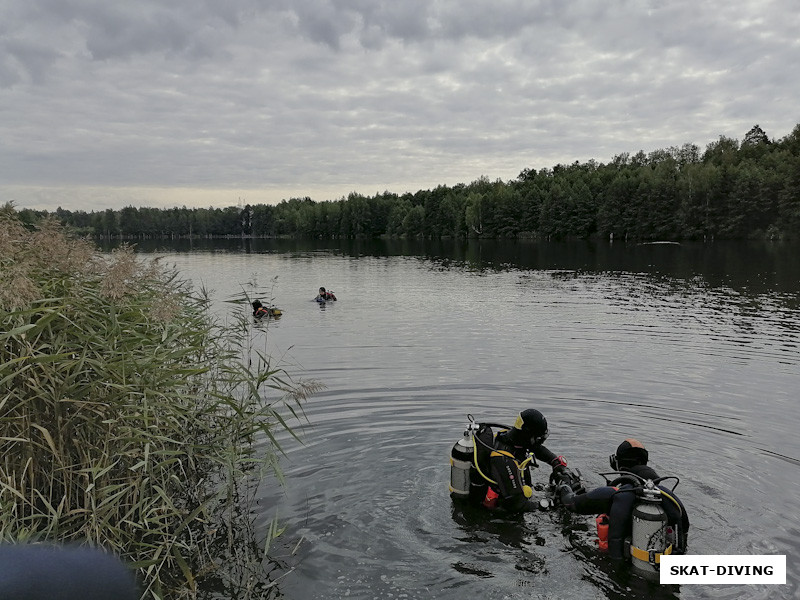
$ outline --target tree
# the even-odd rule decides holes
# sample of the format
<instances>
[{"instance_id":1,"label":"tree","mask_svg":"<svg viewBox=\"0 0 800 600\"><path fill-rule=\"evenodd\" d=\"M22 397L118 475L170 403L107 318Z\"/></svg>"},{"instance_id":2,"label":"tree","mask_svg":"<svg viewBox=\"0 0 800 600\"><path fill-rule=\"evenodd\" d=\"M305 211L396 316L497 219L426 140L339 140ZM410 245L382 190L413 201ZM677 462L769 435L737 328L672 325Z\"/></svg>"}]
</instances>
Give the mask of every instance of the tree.
<instances>
[{"instance_id":1,"label":"tree","mask_svg":"<svg viewBox=\"0 0 800 600\"><path fill-rule=\"evenodd\" d=\"M412 205L408 197L404 197L398 200L391 209L388 219L386 233L391 236L402 236L405 232L405 218L412 209Z\"/></svg>"},{"instance_id":2,"label":"tree","mask_svg":"<svg viewBox=\"0 0 800 600\"><path fill-rule=\"evenodd\" d=\"M141 224L139 218L139 212L137 208L132 206L127 206L120 211L119 218L119 226L121 235L126 236L137 236L141 235Z\"/></svg>"},{"instance_id":3,"label":"tree","mask_svg":"<svg viewBox=\"0 0 800 600\"><path fill-rule=\"evenodd\" d=\"M759 125L755 125L745 136L740 147L740 154L742 159L749 159L758 160L771 150L771 143L765 132L761 129Z\"/></svg>"},{"instance_id":4,"label":"tree","mask_svg":"<svg viewBox=\"0 0 800 600\"><path fill-rule=\"evenodd\" d=\"M563 181L556 181L550 188L550 193L546 195L541 207L540 220L540 230L543 236L549 239L551 238L560 239L568 235L565 216L568 194Z\"/></svg>"},{"instance_id":5,"label":"tree","mask_svg":"<svg viewBox=\"0 0 800 600\"><path fill-rule=\"evenodd\" d=\"M519 235L522 216L521 204L513 186L507 185L498 180L493 187L493 197L495 209L495 235L499 237L508 238L515 238Z\"/></svg>"},{"instance_id":6,"label":"tree","mask_svg":"<svg viewBox=\"0 0 800 600\"><path fill-rule=\"evenodd\" d=\"M721 165L725 164L729 165L736 164L739 158L738 153L739 147L738 142L734 139L722 136L716 141L708 144L703 155L703 162L717 165Z\"/></svg>"},{"instance_id":7,"label":"tree","mask_svg":"<svg viewBox=\"0 0 800 600\"><path fill-rule=\"evenodd\" d=\"M519 226L520 233L530 236L536 233L539 228L539 216L541 208L543 194L538 184L525 182L516 185L516 191L517 201L520 205Z\"/></svg>"},{"instance_id":8,"label":"tree","mask_svg":"<svg viewBox=\"0 0 800 600\"><path fill-rule=\"evenodd\" d=\"M423 206L418 205L411 208L411 209L403 220L403 228L406 236L411 237L419 237L423 235L424 229L425 210Z\"/></svg>"},{"instance_id":9,"label":"tree","mask_svg":"<svg viewBox=\"0 0 800 600\"><path fill-rule=\"evenodd\" d=\"M251 206L247 204L240 213L240 230L242 236L248 236L252 234L252 223L253 211Z\"/></svg>"},{"instance_id":10,"label":"tree","mask_svg":"<svg viewBox=\"0 0 800 600\"><path fill-rule=\"evenodd\" d=\"M721 224L720 233L726 236L735 237L746 237L754 214L754 208L755 202L759 195L760 186L759 175L755 169L749 168L739 169L728 198L726 216L725 220Z\"/></svg>"},{"instance_id":11,"label":"tree","mask_svg":"<svg viewBox=\"0 0 800 600\"><path fill-rule=\"evenodd\" d=\"M673 158L678 163L678 168L682 170L689 166L700 162L700 151L698 145L686 143L679 148L675 147L671 148L670 152Z\"/></svg>"},{"instance_id":12,"label":"tree","mask_svg":"<svg viewBox=\"0 0 800 600\"><path fill-rule=\"evenodd\" d=\"M742 143L742 147L749 146L756 146L764 144L767 145L771 143L767 135L761 127L757 123L746 134Z\"/></svg>"},{"instance_id":13,"label":"tree","mask_svg":"<svg viewBox=\"0 0 800 600\"><path fill-rule=\"evenodd\" d=\"M582 238L586 238L596 231L596 207L590 190L588 186L585 182L581 181L573 187L570 197L568 223L569 234Z\"/></svg>"},{"instance_id":14,"label":"tree","mask_svg":"<svg viewBox=\"0 0 800 600\"><path fill-rule=\"evenodd\" d=\"M800 157L800 124L782 140L771 141L759 124L752 127L742 142L723 136L708 145L703 152L694 144L616 155L607 166L591 160L539 169L524 168L515 180L505 182L482 176L475 181L398 195L385 191L369 197L355 192L332 202L316 203L307 197L284 200L279 205L197 209L178 208L168 209L126 207L118 212L90 213L59 208L54 213L67 226L103 237L120 233L127 237L199 234L217 236L244 234L300 236L320 238L419 235L429 238L478 236L487 238L591 236L597 234L651 239L681 237L696 238L719 235L738 238L756 235L796 235L798 186L797 161ZM20 211L31 227L48 212Z\"/></svg>"},{"instance_id":15,"label":"tree","mask_svg":"<svg viewBox=\"0 0 800 600\"><path fill-rule=\"evenodd\" d=\"M483 202L482 195L472 191L467 197L465 209L465 223L471 232L480 236L483 232L482 206Z\"/></svg>"},{"instance_id":16,"label":"tree","mask_svg":"<svg viewBox=\"0 0 800 600\"><path fill-rule=\"evenodd\" d=\"M612 235L616 238L623 238L633 233L635 222L635 214L632 209L635 195L639 185L639 172L632 169L616 171L616 176L605 186L598 201L597 222L597 231L605 235Z\"/></svg>"},{"instance_id":17,"label":"tree","mask_svg":"<svg viewBox=\"0 0 800 600\"><path fill-rule=\"evenodd\" d=\"M800 123L794 127L793 131L778 142L779 149L787 151L791 156L800 157Z\"/></svg>"},{"instance_id":18,"label":"tree","mask_svg":"<svg viewBox=\"0 0 800 600\"><path fill-rule=\"evenodd\" d=\"M791 238L800 238L800 156L795 156L792 160L788 168L787 179L784 189L781 191L779 199L779 227L784 236Z\"/></svg>"}]
</instances>

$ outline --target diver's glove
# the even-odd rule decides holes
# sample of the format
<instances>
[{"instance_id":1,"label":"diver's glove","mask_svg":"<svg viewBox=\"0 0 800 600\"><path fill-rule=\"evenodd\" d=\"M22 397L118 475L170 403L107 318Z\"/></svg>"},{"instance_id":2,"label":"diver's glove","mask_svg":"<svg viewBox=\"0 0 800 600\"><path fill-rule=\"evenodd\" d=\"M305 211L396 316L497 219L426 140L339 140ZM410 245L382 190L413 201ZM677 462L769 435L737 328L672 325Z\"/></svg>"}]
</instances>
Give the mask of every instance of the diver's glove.
<instances>
[{"instance_id":1,"label":"diver's glove","mask_svg":"<svg viewBox=\"0 0 800 600\"><path fill-rule=\"evenodd\" d=\"M561 483L556 488L554 496L561 504L569 509L573 509L574 505L575 494L569 484L565 483Z\"/></svg>"},{"instance_id":2,"label":"diver's glove","mask_svg":"<svg viewBox=\"0 0 800 600\"><path fill-rule=\"evenodd\" d=\"M558 489L563 485L567 486L575 493L585 493L585 488L581 482L580 476L565 466L559 465L554 468L551 477L551 483L555 485Z\"/></svg>"},{"instance_id":3,"label":"diver's glove","mask_svg":"<svg viewBox=\"0 0 800 600\"><path fill-rule=\"evenodd\" d=\"M569 470L565 464L554 464L553 469L549 478L550 485L558 487L557 486L561 484L564 478L568 477Z\"/></svg>"},{"instance_id":4,"label":"diver's glove","mask_svg":"<svg viewBox=\"0 0 800 600\"><path fill-rule=\"evenodd\" d=\"M575 475L570 485L571 488L575 494L581 494L586 493L586 488L580 480L579 476Z\"/></svg>"}]
</instances>

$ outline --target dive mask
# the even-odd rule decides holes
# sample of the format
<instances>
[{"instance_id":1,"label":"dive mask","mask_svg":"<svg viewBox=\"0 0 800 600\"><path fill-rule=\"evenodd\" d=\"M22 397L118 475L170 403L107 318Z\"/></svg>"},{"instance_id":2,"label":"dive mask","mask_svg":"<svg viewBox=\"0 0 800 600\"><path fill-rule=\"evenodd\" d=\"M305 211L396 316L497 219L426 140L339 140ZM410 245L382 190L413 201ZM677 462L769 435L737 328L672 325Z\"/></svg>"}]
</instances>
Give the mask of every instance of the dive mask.
<instances>
[{"instance_id":1,"label":"dive mask","mask_svg":"<svg viewBox=\"0 0 800 600\"><path fill-rule=\"evenodd\" d=\"M548 438L549 434L549 428L544 433L538 436L534 435L530 437L531 447L543 444L546 439Z\"/></svg>"},{"instance_id":2,"label":"dive mask","mask_svg":"<svg viewBox=\"0 0 800 600\"><path fill-rule=\"evenodd\" d=\"M609 456L609 463L611 468L615 471L619 471L619 467L616 454L613 454Z\"/></svg>"}]
</instances>

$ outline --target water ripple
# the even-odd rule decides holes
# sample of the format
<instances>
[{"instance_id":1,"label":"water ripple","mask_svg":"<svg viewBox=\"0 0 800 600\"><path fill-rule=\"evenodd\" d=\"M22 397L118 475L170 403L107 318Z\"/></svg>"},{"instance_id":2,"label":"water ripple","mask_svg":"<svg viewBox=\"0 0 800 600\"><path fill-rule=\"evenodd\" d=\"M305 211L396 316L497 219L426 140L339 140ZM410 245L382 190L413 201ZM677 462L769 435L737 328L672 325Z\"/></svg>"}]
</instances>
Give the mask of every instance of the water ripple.
<instances>
[{"instance_id":1,"label":"water ripple","mask_svg":"<svg viewBox=\"0 0 800 600\"><path fill-rule=\"evenodd\" d=\"M537 407L550 420L549 446L581 470L588 485L600 485L610 455L622 439L636 436L648 446L655 470L682 480L677 490L691 517L690 551L703 554L777 553L795 557L800 550L800 453L797 391L800 387L800 304L797 292L750 288L714 273L671 276L636 271L580 271L567 268L487 268L408 257L354 257L303 252L284 255L216 255L211 262L193 256L190 263L213 288L234 289L255 272L262 283L277 275L276 300L284 316L267 331L253 331L255 343L303 376L324 382L328 389L306 401L301 445L284 435L286 489L266 481L259 490L258 526L264 528L276 509L288 528L274 549L291 555L295 571L281 583L286 598L457 598L472 594L487 598L739 598L743 590L737 586L685 586L679 590L654 588L614 572L595 548L591 518L550 513L533 513L512 521L454 509L447 492L450 447L462 434L468 412L480 420L509 423L522 408ZM790 562L787 586L748 586L748 598L795 598L800 588L797 568ZM308 300L320 284L337 291L338 305L323 311ZM541 468L537 480L546 481L548 468Z\"/></svg>"}]
</instances>

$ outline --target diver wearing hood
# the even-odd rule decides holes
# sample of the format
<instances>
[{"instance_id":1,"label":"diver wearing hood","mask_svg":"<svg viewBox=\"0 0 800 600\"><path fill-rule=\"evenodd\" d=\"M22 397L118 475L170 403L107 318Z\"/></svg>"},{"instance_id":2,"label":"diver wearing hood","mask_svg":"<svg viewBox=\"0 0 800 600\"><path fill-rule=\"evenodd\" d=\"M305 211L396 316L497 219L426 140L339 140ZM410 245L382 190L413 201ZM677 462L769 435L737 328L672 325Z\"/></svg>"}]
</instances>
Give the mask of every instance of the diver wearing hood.
<instances>
[{"instance_id":1,"label":"diver wearing hood","mask_svg":"<svg viewBox=\"0 0 800 600\"><path fill-rule=\"evenodd\" d=\"M601 550L607 549L613 561L625 561L636 557L637 549L635 535L632 544L631 539L634 522L634 513L642 497L642 491L649 488L664 514L664 536L671 536L665 547L666 553L685 554L687 545L689 520L684 506L674 492L658 484L661 480L655 470L648 465L649 453L641 442L633 438L628 438L619 445L615 453L609 457L610 466L618 476L607 485L582 493L576 493L569 485L561 484L558 489L561 503L572 512L583 514L599 514L597 522ZM642 562L647 562L649 557L642 557ZM603 536L607 531L607 538L604 544Z\"/></svg>"},{"instance_id":2,"label":"diver wearing hood","mask_svg":"<svg viewBox=\"0 0 800 600\"><path fill-rule=\"evenodd\" d=\"M549 434L547 421L540 411L528 408L519 414L513 426L494 434L491 425L481 425L475 436L477 458L473 463L471 476L472 486L469 496L471 500L491 509L503 509L509 512L523 512L538 509L539 505L530 499L532 495L530 471L527 465L537 460L550 465L561 480L572 482L580 490L579 480L567 467L567 460L562 456L558 456L543 445Z\"/></svg>"},{"instance_id":3,"label":"diver wearing hood","mask_svg":"<svg viewBox=\"0 0 800 600\"><path fill-rule=\"evenodd\" d=\"M316 299L319 302L332 301L336 301L337 299L335 295L332 291L328 291L325 287L320 287Z\"/></svg>"},{"instance_id":4,"label":"diver wearing hood","mask_svg":"<svg viewBox=\"0 0 800 600\"><path fill-rule=\"evenodd\" d=\"M254 317L259 319L269 315L269 309L263 306L259 299L252 302L253 314Z\"/></svg>"}]
</instances>

